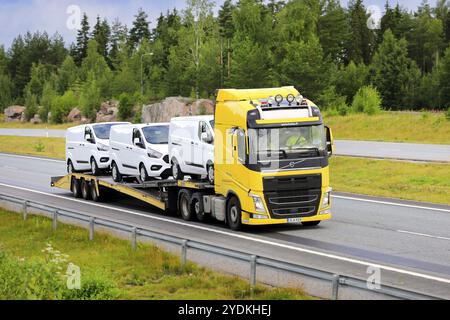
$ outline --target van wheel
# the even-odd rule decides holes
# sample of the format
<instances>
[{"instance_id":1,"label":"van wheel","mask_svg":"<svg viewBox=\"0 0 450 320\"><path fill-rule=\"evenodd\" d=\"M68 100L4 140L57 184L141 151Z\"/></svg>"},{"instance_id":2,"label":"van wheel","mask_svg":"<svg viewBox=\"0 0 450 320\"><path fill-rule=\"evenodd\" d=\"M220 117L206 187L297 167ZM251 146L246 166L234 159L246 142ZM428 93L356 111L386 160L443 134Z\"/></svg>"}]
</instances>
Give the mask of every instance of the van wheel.
<instances>
[{"instance_id":1,"label":"van wheel","mask_svg":"<svg viewBox=\"0 0 450 320\"><path fill-rule=\"evenodd\" d=\"M192 195L191 202L191 212L193 212L196 216L199 221L202 222L206 221L208 216L205 214L203 204L203 197L201 193L195 193Z\"/></svg>"},{"instance_id":2,"label":"van wheel","mask_svg":"<svg viewBox=\"0 0 450 320\"><path fill-rule=\"evenodd\" d=\"M183 189L179 191L178 202L178 207L182 218L186 221L191 221L193 217L190 204L191 202L191 193L189 190Z\"/></svg>"},{"instance_id":3,"label":"van wheel","mask_svg":"<svg viewBox=\"0 0 450 320\"><path fill-rule=\"evenodd\" d=\"M71 186L71 190L75 198L81 198L82 194L81 193L81 186L79 180L74 177L72 177Z\"/></svg>"},{"instance_id":4,"label":"van wheel","mask_svg":"<svg viewBox=\"0 0 450 320\"><path fill-rule=\"evenodd\" d=\"M227 221L229 226L231 230L237 231L241 229L242 227L242 214L241 207L239 201L236 197L233 196L228 202L227 207Z\"/></svg>"},{"instance_id":5,"label":"van wheel","mask_svg":"<svg viewBox=\"0 0 450 320\"><path fill-rule=\"evenodd\" d=\"M178 160L173 160L172 165L172 174L175 180L182 180L184 179L184 175L177 161Z\"/></svg>"},{"instance_id":6,"label":"van wheel","mask_svg":"<svg viewBox=\"0 0 450 320\"><path fill-rule=\"evenodd\" d=\"M214 171L214 165L210 164L208 165L207 166L207 177L210 184L214 185L215 172Z\"/></svg>"},{"instance_id":7,"label":"van wheel","mask_svg":"<svg viewBox=\"0 0 450 320\"><path fill-rule=\"evenodd\" d=\"M141 163L140 168L140 179L143 181L141 182L145 182L149 180L149 177L146 169L143 163L142 165Z\"/></svg>"},{"instance_id":8,"label":"van wheel","mask_svg":"<svg viewBox=\"0 0 450 320\"><path fill-rule=\"evenodd\" d=\"M100 173L99 167L98 166L94 158L91 158L90 165L91 163L91 171L94 176L98 176Z\"/></svg>"},{"instance_id":9,"label":"van wheel","mask_svg":"<svg viewBox=\"0 0 450 320\"><path fill-rule=\"evenodd\" d=\"M67 165L67 173L70 174L74 173L76 172L74 168L73 164L71 160L68 160Z\"/></svg>"},{"instance_id":10,"label":"van wheel","mask_svg":"<svg viewBox=\"0 0 450 320\"><path fill-rule=\"evenodd\" d=\"M311 221L309 222L304 222L300 223L303 224L301 225L307 227L311 227L319 225L321 221Z\"/></svg>"},{"instance_id":11,"label":"van wheel","mask_svg":"<svg viewBox=\"0 0 450 320\"><path fill-rule=\"evenodd\" d=\"M84 179L82 179L81 182L81 192L83 199L88 200L92 199L91 198L91 194L90 183Z\"/></svg>"},{"instance_id":12,"label":"van wheel","mask_svg":"<svg viewBox=\"0 0 450 320\"><path fill-rule=\"evenodd\" d=\"M90 193L91 197L94 202L100 202L100 196L98 192L97 193L96 183L92 182L88 185L90 185Z\"/></svg>"},{"instance_id":13,"label":"van wheel","mask_svg":"<svg viewBox=\"0 0 450 320\"><path fill-rule=\"evenodd\" d=\"M114 161L112 164L112 170L111 168L112 176L113 180L118 183L122 182L122 176L120 172L116 163Z\"/></svg>"}]
</instances>

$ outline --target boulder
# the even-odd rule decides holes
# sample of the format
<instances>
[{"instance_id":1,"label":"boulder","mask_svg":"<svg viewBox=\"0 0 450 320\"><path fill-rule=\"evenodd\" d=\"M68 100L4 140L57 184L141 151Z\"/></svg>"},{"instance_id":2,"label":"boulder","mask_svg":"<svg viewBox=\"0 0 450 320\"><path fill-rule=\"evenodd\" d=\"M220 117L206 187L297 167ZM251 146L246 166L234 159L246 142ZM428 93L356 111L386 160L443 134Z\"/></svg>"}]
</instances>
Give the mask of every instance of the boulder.
<instances>
[{"instance_id":1,"label":"boulder","mask_svg":"<svg viewBox=\"0 0 450 320\"><path fill-rule=\"evenodd\" d=\"M203 115L213 114L213 101L204 99L198 100L182 97L169 97L162 101L151 105L144 106L142 110L142 122L146 123L163 122L170 122L170 119L174 117L184 116Z\"/></svg>"},{"instance_id":2,"label":"boulder","mask_svg":"<svg viewBox=\"0 0 450 320\"><path fill-rule=\"evenodd\" d=\"M70 122L80 122L82 118L82 116L81 111L77 108L73 108L75 109L72 109L67 117L67 120Z\"/></svg>"},{"instance_id":3,"label":"boulder","mask_svg":"<svg viewBox=\"0 0 450 320\"><path fill-rule=\"evenodd\" d=\"M113 122L117 121L118 117L117 118L118 112L118 102L116 101L108 101L103 103L102 102L100 109L97 113L96 120L96 122Z\"/></svg>"},{"instance_id":4,"label":"boulder","mask_svg":"<svg viewBox=\"0 0 450 320\"><path fill-rule=\"evenodd\" d=\"M22 106L10 106L4 110L5 120L5 122L18 122L23 120L24 118L26 107Z\"/></svg>"},{"instance_id":5,"label":"boulder","mask_svg":"<svg viewBox=\"0 0 450 320\"><path fill-rule=\"evenodd\" d=\"M36 114L30 121L31 124L41 124L42 122L41 118L40 118L39 114Z\"/></svg>"}]
</instances>

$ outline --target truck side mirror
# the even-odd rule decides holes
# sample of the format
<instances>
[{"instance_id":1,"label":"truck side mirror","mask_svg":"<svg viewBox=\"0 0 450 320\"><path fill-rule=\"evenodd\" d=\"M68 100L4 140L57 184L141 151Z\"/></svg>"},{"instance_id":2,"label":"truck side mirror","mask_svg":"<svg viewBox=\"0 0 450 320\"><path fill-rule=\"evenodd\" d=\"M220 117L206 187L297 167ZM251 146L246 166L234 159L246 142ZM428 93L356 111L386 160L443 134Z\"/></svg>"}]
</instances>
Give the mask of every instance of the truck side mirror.
<instances>
[{"instance_id":1,"label":"truck side mirror","mask_svg":"<svg viewBox=\"0 0 450 320\"><path fill-rule=\"evenodd\" d=\"M329 127L325 127L326 132L327 148L327 153L330 158L334 153L334 141L332 131Z\"/></svg>"}]
</instances>

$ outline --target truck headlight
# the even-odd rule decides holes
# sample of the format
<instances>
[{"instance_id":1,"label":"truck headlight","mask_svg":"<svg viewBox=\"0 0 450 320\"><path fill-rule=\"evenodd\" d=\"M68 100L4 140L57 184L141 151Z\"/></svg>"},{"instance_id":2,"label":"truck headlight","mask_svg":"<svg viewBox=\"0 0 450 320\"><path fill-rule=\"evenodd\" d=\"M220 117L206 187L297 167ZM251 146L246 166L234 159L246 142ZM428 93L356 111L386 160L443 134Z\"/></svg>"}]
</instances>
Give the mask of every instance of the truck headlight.
<instances>
[{"instance_id":1,"label":"truck headlight","mask_svg":"<svg viewBox=\"0 0 450 320\"><path fill-rule=\"evenodd\" d=\"M100 144L97 144L97 147L98 151L109 151L109 146L102 144L98 143Z\"/></svg>"},{"instance_id":2,"label":"truck headlight","mask_svg":"<svg viewBox=\"0 0 450 320\"><path fill-rule=\"evenodd\" d=\"M322 208L328 208L330 206L331 202L331 195L332 189L330 189L332 188L328 189L328 191L324 193L324 195L322 203Z\"/></svg>"},{"instance_id":3,"label":"truck headlight","mask_svg":"<svg viewBox=\"0 0 450 320\"><path fill-rule=\"evenodd\" d=\"M266 210L263 202L260 196L253 194L249 194L250 197L252 197L254 203L255 211L261 213L266 213Z\"/></svg>"},{"instance_id":4,"label":"truck headlight","mask_svg":"<svg viewBox=\"0 0 450 320\"><path fill-rule=\"evenodd\" d=\"M150 158L154 158L158 159L162 157L163 155L163 154L155 150L148 148L147 151L148 151L148 155Z\"/></svg>"}]
</instances>

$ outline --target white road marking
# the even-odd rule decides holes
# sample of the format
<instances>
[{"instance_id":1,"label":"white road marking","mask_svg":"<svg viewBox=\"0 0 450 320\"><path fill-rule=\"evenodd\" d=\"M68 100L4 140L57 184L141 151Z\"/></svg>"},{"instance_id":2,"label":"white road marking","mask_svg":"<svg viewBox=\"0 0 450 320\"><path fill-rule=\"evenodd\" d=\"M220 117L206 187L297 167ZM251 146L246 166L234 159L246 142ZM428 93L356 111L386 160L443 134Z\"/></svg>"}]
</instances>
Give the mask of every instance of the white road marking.
<instances>
[{"instance_id":1,"label":"white road marking","mask_svg":"<svg viewBox=\"0 0 450 320\"><path fill-rule=\"evenodd\" d=\"M450 212L448 209L436 208L421 206L405 204L384 201L365 199L352 197L342 196L333 195L332 197L335 198L348 200L352 200L356 201L373 203L389 205L395 206L406 207L411 208L428 210L444 212Z\"/></svg>"},{"instance_id":2,"label":"white road marking","mask_svg":"<svg viewBox=\"0 0 450 320\"><path fill-rule=\"evenodd\" d=\"M406 270L388 266L336 255L299 247L284 244L262 239L256 238L246 235L211 228L187 223L156 216L147 215L131 210L127 210L99 204L66 197L20 187L18 187L0 183L0 186L2 186L24 191L31 192L44 195L89 205L111 210L113 210L146 218L170 223L223 235L236 238L287 249L333 259L365 266L370 266L398 273L412 276L435 281L450 284L450 279L443 278Z\"/></svg>"},{"instance_id":3,"label":"white road marking","mask_svg":"<svg viewBox=\"0 0 450 320\"><path fill-rule=\"evenodd\" d=\"M396 230L397 232L407 234L421 236L431 238L439 239L444 240L449 240L450 242L450 238L449 237L445 237L432 235L420 233L408 231L402 230Z\"/></svg>"}]
</instances>

